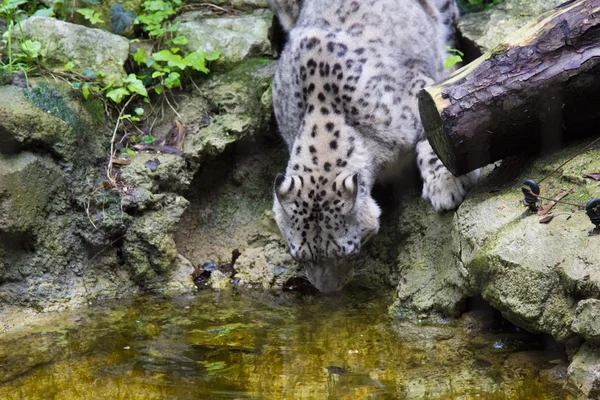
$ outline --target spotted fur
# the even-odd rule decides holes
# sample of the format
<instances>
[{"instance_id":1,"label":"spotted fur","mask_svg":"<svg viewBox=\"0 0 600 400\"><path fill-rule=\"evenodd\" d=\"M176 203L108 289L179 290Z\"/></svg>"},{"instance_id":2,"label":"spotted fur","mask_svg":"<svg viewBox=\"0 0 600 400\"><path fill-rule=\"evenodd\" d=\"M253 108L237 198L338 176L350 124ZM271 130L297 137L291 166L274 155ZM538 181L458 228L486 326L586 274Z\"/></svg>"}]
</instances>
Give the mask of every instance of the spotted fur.
<instances>
[{"instance_id":1,"label":"spotted fur","mask_svg":"<svg viewBox=\"0 0 600 400\"><path fill-rule=\"evenodd\" d=\"M452 35L452 27L457 14L454 0L307 0L299 1L271 0L271 6L289 31L289 40L281 55L273 86L273 104L281 135L289 147L290 160L285 174L278 175L275 181L274 213L278 224L288 243L291 256L308 265L308 276L312 283L324 292L337 290L351 278L352 270L342 261L358 253L364 240L378 231L380 210L370 193L377 176L385 166L416 150L418 163L424 182L423 197L428 198L437 210L454 209L462 202L469 187L477 180L478 171L456 179L439 161L424 136L418 113L416 95L423 88L444 77L443 59L445 55L443 47Z\"/></svg>"}]
</instances>

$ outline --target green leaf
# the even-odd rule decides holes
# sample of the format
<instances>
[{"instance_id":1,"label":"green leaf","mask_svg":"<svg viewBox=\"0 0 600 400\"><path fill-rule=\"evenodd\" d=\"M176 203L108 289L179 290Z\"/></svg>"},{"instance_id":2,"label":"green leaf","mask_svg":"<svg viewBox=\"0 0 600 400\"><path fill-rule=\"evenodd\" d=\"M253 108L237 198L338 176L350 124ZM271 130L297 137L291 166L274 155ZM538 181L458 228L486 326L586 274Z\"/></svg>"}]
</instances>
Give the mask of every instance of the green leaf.
<instances>
[{"instance_id":1,"label":"green leaf","mask_svg":"<svg viewBox=\"0 0 600 400\"><path fill-rule=\"evenodd\" d=\"M107 97L111 99L116 103L118 104L122 101L124 97L130 94L130 93L126 88L120 87L118 88L113 89L109 90L106 94L106 98Z\"/></svg>"},{"instance_id":2,"label":"green leaf","mask_svg":"<svg viewBox=\"0 0 600 400\"><path fill-rule=\"evenodd\" d=\"M144 97L147 97L148 95L147 91L143 83L135 74L132 73L128 75L128 77L123 81L127 83L128 83L127 88L130 92L139 94L140 95Z\"/></svg>"},{"instance_id":3,"label":"green leaf","mask_svg":"<svg viewBox=\"0 0 600 400\"><path fill-rule=\"evenodd\" d=\"M71 85L73 89L78 89L82 86L82 82L76 81L78 82L72 82Z\"/></svg>"},{"instance_id":4,"label":"green leaf","mask_svg":"<svg viewBox=\"0 0 600 400\"><path fill-rule=\"evenodd\" d=\"M183 61L182 56L175 54L168 50L163 50L152 54L152 58L156 61L160 61L167 62L167 65L171 67L181 69L179 70L184 70L189 64Z\"/></svg>"},{"instance_id":5,"label":"green leaf","mask_svg":"<svg viewBox=\"0 0 600 400\"><path fill-rule=\"evenodd\" d=\"M110 11L111 27L113 32L117 34L121 34L132 27L133 23L136 19L136 15L134 12L127 10L120 4L112 4Z\"/></svg>"},{"instance_id":6,"label":"green leaf","mask_svg":"<svg viewBox=\"0 0 600 400\"><path fill-rule=\"evenodd\" d=\"M43 8L35 11L32 15L33 16L50 17L54 17L55 15L54 10L51 8Z\"/></svg>"},{"instance_id":7,"label":"green leaf","mask_svg":"<svg viewBox=\"0 0 600 400\"><path fill-rule=\"evenodd\" d=\"M98 77L98 73L90 68L84 68L82 72L85 78L92 80L96 79Z\"/></svg>"},{"instance_id":8,"label":"green leaf","mask_svg":"<svg viewBox=\"0 0 600 400\"><path fill-rule=\"evenodd\" d=\"M152 78L155 79L153 78L161 77L165 75L165 73L161 71L154 71L152 74Z\"/></svg>"},{"instance_id":9,"label":"green leaf","mask_svg":"<svg viewBox=\"0 0 600 400\"><path fill-rule=\"evenodd\" d=\"M181 85L180 78L180 74L176 72L171 72L165 80L164 83L167 88L180 87Z\"/></svg>"},{"instance_id":10,"label":"green leaf","mask_svg":"<svg viewBox=\"0 0 600 400\"><path fill-rule=\"evenodd\" d=\"M134 109L134 112L139 116L143 115L144 113L144 109L142 107L138 107Z\"/></svg>"},{"instance_id":11,"label":"green leaf","mask_svg":"<svg viewBox=\"0 0 600 400\"><path fill-rule=\"evenodd\" d=\"M168 32L175 32L179 29L180 23L179 21L174 24L170 25L166 30Z\"/></svg>"},{"instance_id":12,"label":"green leaf","mask_svg":"<svg viewBox=\"0 0 600 400\"><path fill-rule=\"evenodd\" d=\"M125 148L127 154L131 156L135 155L136 154L135 151L134 151L128 147Z\"/></svg>"},{"instance_id":13,"label":"green leaf","mask_svg":"<svg viewBox=\"0 0 600 400\"><path fill-rule=\"evenodd\" d=\"M184 63L189 66L198 71L205 73L209 72L205 65L205 59L204 52L200 51L196 51L187 55L184 59Z\"/></svg>"},{"instance_id":14,"label":"green leaf","mask_svg":"<svg viewBox=\"0 0 600 400\"><path fill-rule=\"evenodd\" d=\"M208 61L213 61L217 60L220 56L221 55L220 51L215 51L209 55L204 54L204 52L202 52L204 56L204 58Z\"/></svg>"},{"instance_id":15,"label":"green leaf","mask_svg":"<svg viewBox=\"0 0 600 400\"><path fill-rule=\"evenodd\" d=\"M461 51L457 49L453 48L449 46L444 46L444 49L451 53L453 53L457 54L461 56L464 56L464 53Z\"/></svg>"},{"instance_id":16,"label":"green leaf","mask_svg":"<svg viewBox=\"0 0 600 400\"><path fill-rule=\"evenodd\" d=\"M89 82L88 84L87 82L82 85L82 94L84 98L85 99L87 100L89 96Z\"/></svg>"},{"instance_id":17,"label":"green leaf","mask_svg":"<svg viewBox=\"0 0 600 400\"><path fill-rule=\"evenodd\" d=\"M150 144L154 143L155 139L152 135L148 135L143 138L143 142L146 144Z\"/></svg>"},{"instance_id":18,"label":"green leaf","mask_svg":"<svg viewBox=\"0 0 600 400\"><path fill-rule=\"evenodd\" d=\"M104 23L104 22L101 18L99 13L95 12L93 9L85 8L79 8L75 11L80 14L84 16L84 18L90 22L91 24Z\"/></svg>"},{"instance_id":19,"label":"green leaf","mask_svg":"<svg viewBox=\"0 0 600 400\"><path fill-rule=\"evenodd\" d=\"M184 36L178 36L172 39L172 43L176 45L184 45L188 43L189 42L187 38Z\"/></svg>"},{"instance_id":20,"label":"green leaf","mask_svg":"<svg viewBox=\"0 0 600 400\"><path fill-rule=\"evenodd\" d=\"M458 55L449 55L449 56L445 58L444 64L446 69L449 69L456 65L458 63L462 62L462 57Z\"/></svg>"},{"instance_id":21,"label":"green leaf","mask_svg":"<svg viewBox=\"0 0 600 400\"><path fill-rule=\"evenodd\" d=\"M145 51L141 47L139 48L138 48L136 52L132 54L132 56L137 65L141 65L144 63L146 63L147 57Z\"/></svg>"},{"instance_id":22,"label":"green leaf","mask_svg":"<svg viewBox=\"0 0 600 400\"><path fill-rule=\"evenodd\" d=\"M64 69L68 71L73 69L75 67L75 63L72 61L70 61L66 63L63 67Z\"/></svg>"},{"instance_id":23,"label":"green leaf","mask_svg":"<svg viewBox=\"0 0 600 400\"><path fill-rule=\"evenodd\" d=\"M160 95L161 94L164 92L164 89L162 85L159 85L154 88L156 94Z\"/></svg>"},{"instance_id":24,"label":"green leaf","mask_svg":"<svg viewBox=\"0 0 600 400\"><path fill-rule=\"evenodd\" d=\"M33 59L37 58L39 56L39 52L41 49L41 44L39 41L25 40L21 45L22 50Z\"/></svg>"}]
</instances>

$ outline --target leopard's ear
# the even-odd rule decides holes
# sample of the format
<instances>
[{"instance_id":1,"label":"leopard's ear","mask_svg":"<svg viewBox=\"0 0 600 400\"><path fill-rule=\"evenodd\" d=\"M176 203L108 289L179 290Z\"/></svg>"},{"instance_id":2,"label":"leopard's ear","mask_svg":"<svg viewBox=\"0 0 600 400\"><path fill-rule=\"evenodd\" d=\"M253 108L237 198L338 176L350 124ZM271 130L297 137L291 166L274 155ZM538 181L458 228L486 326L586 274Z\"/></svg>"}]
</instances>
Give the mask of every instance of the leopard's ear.
<instances>
[{"instance_id":1,"label":"leopard's ear","mask_svg":"<svg viewBox=\"0 0 600 400\"><path fill-rule=\"evenodd\" d=\"M302 181L299 177L295 176L286 176L280 173L276 177L274 183L274 191L277 198L282 205L288 204L298 191L302 189Z\"/></svg>"},{"instance_id":2,"label":"leopard's ear","mask_svg":"<svg viewBox=\"0 0 600 400\"><path fill-rule=\"evenodd\" d=\"M354 208L359 192L359 173L355 173L357 174L353 174L337 178L336 181L338 188L335 196L341 200L340 206L342 214L347 214L351 212Z\"/></svg>"}]
</instances>

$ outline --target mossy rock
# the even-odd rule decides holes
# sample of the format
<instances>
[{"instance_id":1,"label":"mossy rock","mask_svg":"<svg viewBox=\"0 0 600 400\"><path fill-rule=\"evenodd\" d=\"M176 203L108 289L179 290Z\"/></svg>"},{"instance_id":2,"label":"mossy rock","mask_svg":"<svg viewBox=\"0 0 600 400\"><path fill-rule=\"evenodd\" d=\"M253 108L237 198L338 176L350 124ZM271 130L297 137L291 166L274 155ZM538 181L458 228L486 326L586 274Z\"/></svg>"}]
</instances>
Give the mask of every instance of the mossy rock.
<instances>
[{"instance_id":1,"label":"mossy rock","mask_svg":"<svg viewBox=\"0 0 600 400\"><path fill-rule=\"evenodd\" d=\"M48 160L27 152L12 156L0 154L0 232L19 233L33 233L35 228L45 224L45 211L57 190L66 191L65 178L60 170Z\"/></svg>"},{"instance_id":2,"label":"mossy rock","mask_svg":"<svg viewBox=\"0 0 600 400\"><path fill-rule=\"evenodd\" d=\"M208 17L201 12L186 12L176 19L180 24L177 34L185 36L190 41L182 48L187 52L202 50L208 54L217 51L222 54L216 63L229 64L237 63L253 57L272 56L273 52L268 36L273 16L272 12L265 9L246 14L232 16L214 17Z\"/></svg>"},{"instance_id":3,"label":"mossy rock","mask_svg":"<svg viewBox=\"0 0 600 400\"><path fill-rule=\"evenodd\" d=\"M117 85L121 84L125 76L124 64L129 55L129 43L126 38L101 30L61 21L54 18L44 17L31 17L21 23L23 39L41 42L39 62L47 70L64 69L65 64L70 62L74 64L73 70L85 75L91 72L100 74L99 78L107 84L112 83ZM21 40L19 35L15 40Z\"/></svg>"},{"instance_id":4,"label":"mossy rock","mask_svg":"<svg viewBox=\"0 0 600 400\"><path fill-rule=\"evenodd\" d=\"M491 50L503 41L511 34L525 25L534 18L562 4L565 0L548 0L542 1L520 0L505 0L484 11L471 13L463 15L459 23L458 27L463 37L472 42L483 52Z\"/></svg>"}]
</instances>

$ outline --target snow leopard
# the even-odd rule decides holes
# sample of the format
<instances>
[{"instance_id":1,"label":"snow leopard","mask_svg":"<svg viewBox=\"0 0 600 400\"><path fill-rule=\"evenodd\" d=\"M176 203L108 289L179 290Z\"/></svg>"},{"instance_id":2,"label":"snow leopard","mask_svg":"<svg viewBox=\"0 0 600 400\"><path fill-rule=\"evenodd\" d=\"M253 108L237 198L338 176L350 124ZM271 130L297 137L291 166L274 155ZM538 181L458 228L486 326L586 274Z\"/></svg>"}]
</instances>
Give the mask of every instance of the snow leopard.
<instances>
[{"instance_id":1,"label":"snow leopard","mask_svg":"<svg viewBox=\"0 0 600 400\"><path fill-rule=\"evenodd\" d=\"M414 152L423 182L422 196L438 211L457 209L479 176L478 170L460 177L453 176L436 156L425 136L419 117L417 95L420 90L446 76L444 47L451 38L458 13L454 0L270 0L270 6L288 33L288 40L280 56L272 87L274 111L280 134L289 149L290 157L286 172L275 177L273 212L292 258L303 264L309 281L321 292L328 293L341 289L354 275L354 260L366 240L378 232L381 209L371 195L371 190L379 174L390 165Z\"/></svg>"}]
</instances>

